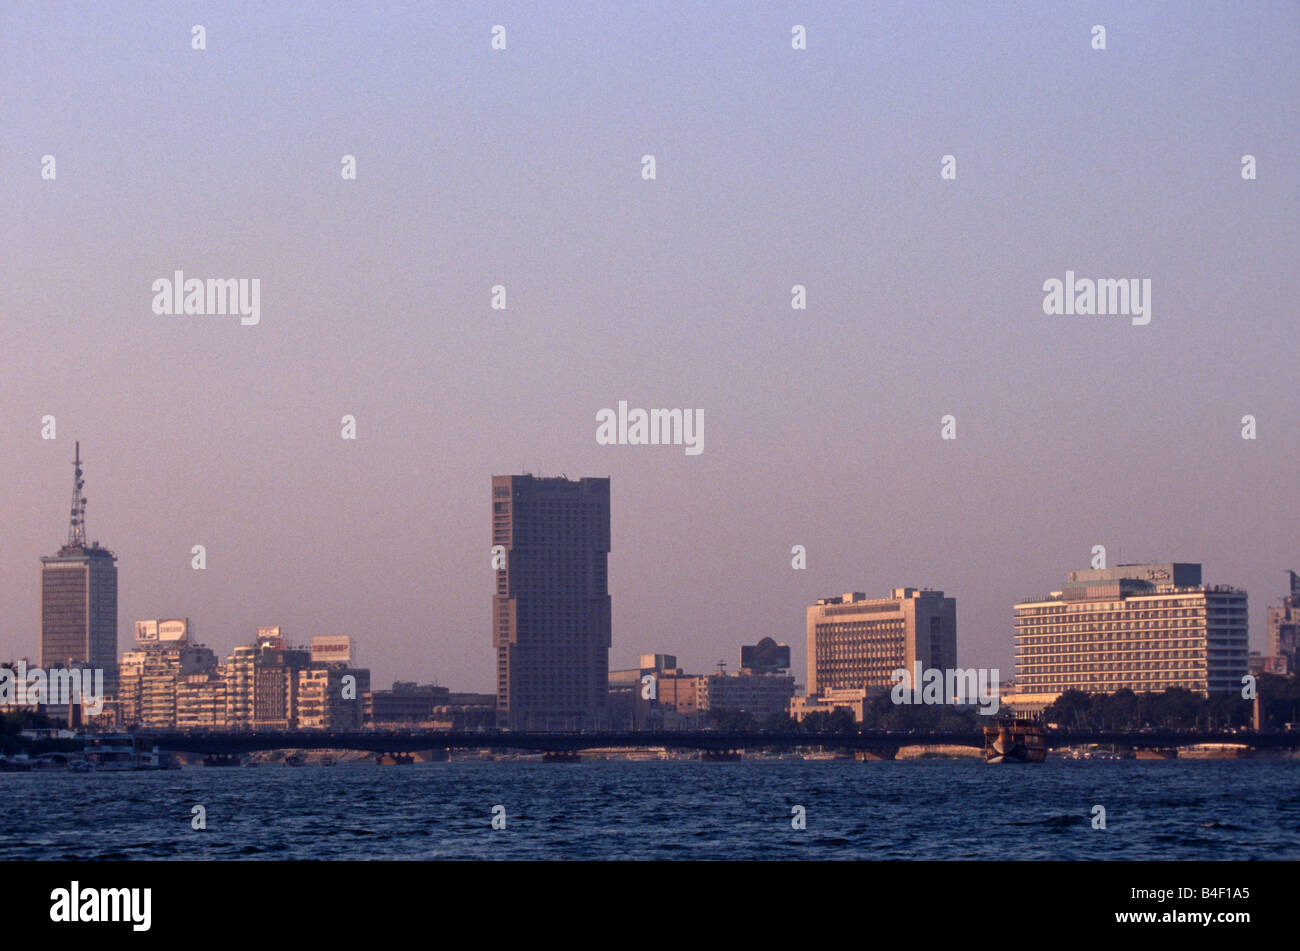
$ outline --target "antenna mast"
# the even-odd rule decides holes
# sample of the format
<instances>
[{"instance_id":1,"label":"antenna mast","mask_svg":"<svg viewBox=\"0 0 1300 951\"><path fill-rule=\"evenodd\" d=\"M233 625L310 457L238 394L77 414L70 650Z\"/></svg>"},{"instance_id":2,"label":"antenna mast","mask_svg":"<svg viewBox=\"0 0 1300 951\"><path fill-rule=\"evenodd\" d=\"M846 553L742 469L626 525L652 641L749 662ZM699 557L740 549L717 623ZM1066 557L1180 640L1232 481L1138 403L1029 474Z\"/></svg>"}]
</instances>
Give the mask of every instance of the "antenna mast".
<instances>
[{"instance_id":1,"label":"antenna mast","mask_svg":"<svg viewBox=\"0 0 1300 951\"><path fill-rule=\"evenodd\" d=\"M85 547L85 518L86 500L81 493L84 485L78 441L76 445L76 452L74 462L75 471L74 484L70 512L70 522L67 545L71 547Z\"/></svg>"}]
</instances>

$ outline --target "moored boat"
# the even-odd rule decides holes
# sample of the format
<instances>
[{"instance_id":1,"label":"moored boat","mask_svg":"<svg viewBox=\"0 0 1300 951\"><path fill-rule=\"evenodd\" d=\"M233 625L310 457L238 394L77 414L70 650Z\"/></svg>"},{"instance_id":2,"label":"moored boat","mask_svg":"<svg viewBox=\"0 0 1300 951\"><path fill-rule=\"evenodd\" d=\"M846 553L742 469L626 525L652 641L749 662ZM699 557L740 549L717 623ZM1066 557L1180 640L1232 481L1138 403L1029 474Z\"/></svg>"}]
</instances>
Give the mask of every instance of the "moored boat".
<instances>
[{"instance_id":1,"label":"moored boat","mask_svg":"<svg viewBox=\"0 0 1300 951\"><path fill-rule=\"evenodd\" d=\"M142 770L155 770L161 768L161 756L156 746L148 750L138 750L135 738L132 734L102 734L87 737L83 756L95 772Z\"/></svg>"},{"instance_id":2,"label":"moored boat","mask_svg":"<svg viewBox=\"0 0 1300 951\"><path fill-rule=\"evenodd\" d=\"M986 763L1041 763L1045 761L1047 752L1045 729L1037 721L1022 717L1002 718L994 725L984 727L985 757Z\"/></svg>"}]
</instances>

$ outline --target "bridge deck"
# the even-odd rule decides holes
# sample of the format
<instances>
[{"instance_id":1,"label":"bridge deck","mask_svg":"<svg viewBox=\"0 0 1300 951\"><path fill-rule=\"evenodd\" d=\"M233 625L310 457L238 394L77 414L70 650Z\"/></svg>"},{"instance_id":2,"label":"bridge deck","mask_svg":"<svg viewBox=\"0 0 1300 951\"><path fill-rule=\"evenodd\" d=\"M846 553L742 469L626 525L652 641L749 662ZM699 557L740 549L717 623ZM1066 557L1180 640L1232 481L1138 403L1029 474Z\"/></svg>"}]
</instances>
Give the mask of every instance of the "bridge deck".
<instances>
[{"instance_id":1,"label":"bridge deck","mask_svg":"<svg viewBox=\"0 0 1300 951\"><path fill-rule=\"evenodd\" d=\"M779 749L822 746L856 750L896 750L903 746L946 745L984 747L983 731L938 731L916 732L866 731L855 733L684 731L515 732L377 731L330 733L319 731L249 732L140 732L136 734L138 743L166 751L198 753L229 753L276 749L329 749L394 752L434 749L513 749L539 751L572 751L590 748L659 748L708 750ZM1047 745L1052 748L1090 744L1115 745L1136 748L1170 748L1211 743L1240 744L1256 748L1300 748L1300 732L1253 733L1224 731L1178 732L1174 731L1119 732L1047 731Z\"/></svg>"}]
</instances>

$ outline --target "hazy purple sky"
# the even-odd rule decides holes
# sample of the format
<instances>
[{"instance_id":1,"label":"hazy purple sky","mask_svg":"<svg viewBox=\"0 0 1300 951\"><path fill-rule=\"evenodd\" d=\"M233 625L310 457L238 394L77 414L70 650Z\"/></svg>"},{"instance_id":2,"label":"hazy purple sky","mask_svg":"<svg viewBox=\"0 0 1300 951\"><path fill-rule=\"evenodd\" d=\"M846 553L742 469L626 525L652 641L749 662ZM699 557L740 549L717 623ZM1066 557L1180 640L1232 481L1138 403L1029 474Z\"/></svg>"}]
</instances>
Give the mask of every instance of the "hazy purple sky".
<instances>
[{"instance_id":1,"label":"hazy purple sky","mask_svg":"<svg viewBox=\"0 0 1300 951\"><path fill-rule=\"evenodd\" d=\"M1296 507L1300 172L1300 6L1292 2L1228 4L746 4L66 4L9 1L0 6L0 427L5 493L0 549L0 660L38 653L39 559L64 541L74 439L87 460L88 532L120 556L119 650L129 646L134 619L189 615L201 639L223 655L268 623L304 643L313 634L353 634L379 686L397 677L491 691L490 475L524 472L612 477L613 668L657 650L698 672L765 635L791 643L804 682L804 607L819 596L908 585L938 586L957 598L959 663L1011 670L1013 602L1051 590L1104 543L1112 561L1201 560L1208 580L1248 589L1253 648L1263 646L1265 609L1300 563ZM705 451L595 444L595 411L618 402L705 410ZM1044 316L1042 283L1070 268L1081 276L1152 279L1152 319ZM151 283L179 268L192 277L260 278L262 321L153 314ZM808 310L790 309L792 284L808 286ZM956 155L957 181L939 179L941 155ZM791 25L807 26L808 50L790 49ZM1090 49L1091 25L1107 27L1107 51ZM808 547L807 571L790 569L793 544ZM190 50L191 25L207 27L207 50ZM340 439L342 415L357 416L358 440ZM488 306L496 283L508 287L508 311ZM640 157L656 156L658 180L641 180ZM42 415L57 417L57 441L40 439ZM1258 418L1258 440L1240 438L1242 415ZM207 570L190 569L192 545L207 546ZM956 416L958 439L940 440L942 415ZM1245 153L1258 158L1258 181L1240 178ZM507 51L488 47L496 23L507 26ZM357 156L357 180L340 178L342 155ZM44 154L56 156L57 180L40 179Z\"/></svg>"}]
</instances>

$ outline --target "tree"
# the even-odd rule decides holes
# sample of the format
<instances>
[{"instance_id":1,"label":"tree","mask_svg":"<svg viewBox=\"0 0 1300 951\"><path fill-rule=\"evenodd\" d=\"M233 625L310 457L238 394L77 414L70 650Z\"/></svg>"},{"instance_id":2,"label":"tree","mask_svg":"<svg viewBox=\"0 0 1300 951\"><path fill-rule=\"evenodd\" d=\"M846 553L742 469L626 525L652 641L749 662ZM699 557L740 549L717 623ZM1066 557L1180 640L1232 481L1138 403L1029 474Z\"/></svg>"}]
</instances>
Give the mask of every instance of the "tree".
<instances>
[{"instance_id":1,"label":"tree","mask_svg":"<svg viewBox=\"0 0 1300 951\"><path fill-rule=\"evenodd\" d=\"M1044 718L1049 722L1057 723L1068 729L1090 729L1091 695L1075 689L1071 689L1064 692L1044 710Z\"/></svg>"},{"instance_id":2,"label":"tree","mask_svg":"<svg viewBox=\"0 0 1300 951\"><path fill-rule=\"evenodd\" d=\"M763 721L761 725L761 729L777 732L789 732L795 729L795 724L791 717L785 712L778 711L770 714Z\"/></svg>"}]
</instances>

